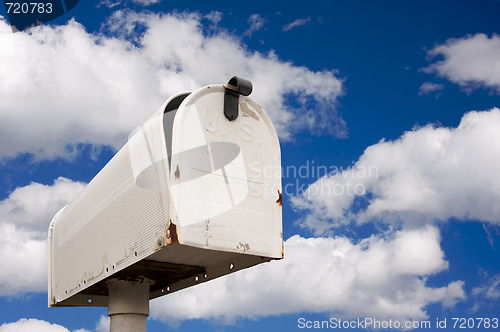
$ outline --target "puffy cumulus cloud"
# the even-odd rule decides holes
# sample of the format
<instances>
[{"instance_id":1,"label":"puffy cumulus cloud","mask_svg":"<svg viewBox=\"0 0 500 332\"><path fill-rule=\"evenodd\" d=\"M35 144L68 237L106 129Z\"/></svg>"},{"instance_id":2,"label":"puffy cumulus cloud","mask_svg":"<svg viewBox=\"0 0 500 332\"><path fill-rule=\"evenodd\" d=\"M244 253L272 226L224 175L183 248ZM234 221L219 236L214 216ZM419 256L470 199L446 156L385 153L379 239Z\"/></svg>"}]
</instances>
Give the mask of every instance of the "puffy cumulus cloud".
<instances>
[{"instance_id":1,"label":"puffy cumulus cloud","mask_svg":"<svg viewBox=\"0 0 500 332\"><path fill-rule=\"evenodd\" d=\"M265 316L303 312L334 314L342 318L371 317L398 319L421 319L427 317L424 307L431 303L441 303L446 306L451 306L464 298L463 281L455 281L443 287L433 288L426 285L426 277L445 269L449 266L440 247L440 238L438 230L432 226L417 230L398 231L368 238L356 243L344 237L328 238L303 238L297 235L285 241L285 260L275 261L208 282L201 287L192 287L155 300L151 302L151 318L171 323L189 319L210 318L231 322L239 318L255 318Z\"/></svg>"},{"instance_id":2,"label":"puffy cumulus cloud","mask_svg":"<svg viewBox=\"0 0 500 332\"><path fill-rule=\"evenodd\" d=\"M35 331L40 332L70 332L68 329L60 325L50 323L42 320L34 319L30 319L22 318L16 322L10 323L5 323L0 326L0 332L31 332ZM90 332L86 330L78 330L73 332L79 331L84 332Z\"/></svg>"},{"instance_id":3,"label":"puffy cumulus cloud","mask_svg":"<svg viewBox=\"0 0 500 332\"><path fill-rule=\"evenodd\" d=\"M17 228L14 224L0 223L0 233L2 237L0 244L0 249L2 253L0 260L2 271L0 275L0 295L9 296L31 292L37 292L46 290L47 286L47 244L46 235L39 232L28 231Z\"/></svg>"},{"instance_id":4,"label":"puffy cumulus cloud","mask_svg":"<svg viewBox=\"0 0 500 332\"><path fill-rule=\"evenodd\" d=\"M0 234L2 238L0 245L0 265L2 269L0 276L0 296L12 296L29 292L47 291L47 232L50 221L56 212L65 205L83 188L83 184L63 178L58 178L51 187L37 183L33 183L29 185L15 190L4 200L0 202Z\"/></svg>"},{"instance_id":5,"label":"puffy cumulus cloud","mask_svg":"<svg viewBox=\"0 0 500 332\"><path fill-rule=\"evenodd\" d=\"M457 128L447 128L428 125L405 133L399 139L392 141L383 141L367 148L354 166L341 172L323 177L307 188L303 194L292 199L296 208L306 210L308 214L301 224L317 233L328 232L331 228L354 221L361 223L377 219L383 222L418 225L451 218L466 220L474 219L500 225L500 207L497 203L500 199L500 179L496 174L500 159L500 109L495 108L488 111L466 113Z\"/></svg>"},{"instance_id":6,"label":"puffy cumulus cloud","mask_svg":"<svg viewBox=\"0 0 500 332\"><path fill-rule=\"evenodd\" d=\"M41 157L53 157L67 154L66 146L80 142L118 146L124 142L125 132L145 119L148 113L162 103L158 90L154 85L154 72L150 65L140 68L144 63L137 52L133 50L127 42L109 38L101 38L88 34L80 24L73 21L63 26L45 26L34 29L32 33L1 34L0 38L3 46L0 52L0 69L4 74L0 79L0 112L2 119L0 140L11 144L4 144L0 149L0 156L13 156L22 152L29 152Z\"/></svg>"},{"instance_id":7,"label":"puffy cumulus cloud","mask_svg":"<svg viewBox=\"0 0 500 332\"><path fill-rule=\"evenodd\" d=\"M85 183L77 182L61 177L55 180L53 185L46 185L34 182L27 186L17 188L4 200L0 202L0 223L9 223L32 230L46 232L52 218L58 210L69 202L73 198L84 188Z\"/></svg>"},{"instance_id":8,"label":"puffy cumulus cloud","mask_svg":"<svg viewBox=\"0 0 500 332\"><path fill-rule=\"evenodd\" d=\"M473 35L469 35L463 38L449 39L444 44L436 46L427 53L431 58L441 55L444 59L436 62L422 70L429 73L435 73L463 87L466 91L470 91L475 88L481 86L495 90L500 93L500 36L496 35L490 37L481 33Z\"/></svg>"},{"instance_id":9,"label":"puffy cumulus cloud","mask_svg":"<svg viewBox=\"0 0 500 332\"><path fill-rule=\"evenodd\" d=\"M98 323L97 322L95 331L98 332L106 332L110 331L110 318L105 316L101 316Z\"/></svg>"},{"instance_id":10,"label":"puffy cumulus cloud","mask_svg":"<svg viewBox=\"0 0 500 332\"><path fill-rule=\"evenodd\" d=\"M304 130L342 137L346 135L346 126L335 107L338 98L343 92L343 84L334 71L317 72L282 61L272 52L265 54L248 50L238 37L232 36L221 28L203 27L204 17L198 14L180 13L165 15L116 11L99 34L88 33L82 25L72 20L61 26L45 25L24 32L0 35L0 101L0 141L9 142L0 146L0 157L11 157L23 152L33 153L41 159L68 155L69 147L82 143L120 147L132 129L144 121L170 96L181 91L196 89L208 84L225 83L231 76L236 75L250 79L254 85L253 96L270 115L282 139L290 139L293 133ZM0 30L9 28L1 17Z\"/></svg>"},{"instance_id":11,"label":"puffy cumulus cloud","mask_svg":"<svg viewBox=\"0 0 500 332\"><path fill-rule=\"evenodd\" d=\"M193 89L205 84L213 83L214 79L219 82L224 82L233 75L244 77L252 81L254 88L252 95L269 114L282 139L288 138L291 133L305 129L315 132L322 131L341 137L346 135L346 125L335 109L336 100L343 92L343 81L335 77L335 71L312 72L305 67L298 67L288 62L283 62L272 52L266 55L256 52L252 52L220 28L216 35L204 36L199 14L185 14L160 16L123 12L114 15L110 28L121 33L125 31L133 31L134 26L141 25L147 30L137 41L156 65L168 68L170 76L163 84L164 89L171 86L182 86L186 89ZM175 31L175 34L165 32Z\"/></svg>"}]
</instances>

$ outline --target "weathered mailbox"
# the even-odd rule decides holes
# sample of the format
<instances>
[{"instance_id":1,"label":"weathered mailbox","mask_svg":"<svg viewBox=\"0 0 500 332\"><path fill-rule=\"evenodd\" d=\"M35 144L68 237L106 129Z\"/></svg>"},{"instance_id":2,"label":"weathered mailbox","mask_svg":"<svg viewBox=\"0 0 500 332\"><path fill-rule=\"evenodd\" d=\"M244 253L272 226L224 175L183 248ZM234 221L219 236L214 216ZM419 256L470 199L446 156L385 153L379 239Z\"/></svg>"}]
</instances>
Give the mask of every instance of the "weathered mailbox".
<instances>
[{"instance_id":1,"label":"weathered mailbox","mask_svg":"<svg viewBox=\"0 0 500 332\"><path fill-rule=\"evenodd\" d=\"M137 281L147 279L149 287L148 300L264 262L283 257L281 190L281 166L279 142L272 123L262 108L249 95L252 88L250 82L234 77L227 84L207 86L191 93L181 93L172 97L145 123L134 132L125 145L72 202L63 208L54 216L49 229L49 306L108 306L109 280Z\"/></svg>"}]
</instances>

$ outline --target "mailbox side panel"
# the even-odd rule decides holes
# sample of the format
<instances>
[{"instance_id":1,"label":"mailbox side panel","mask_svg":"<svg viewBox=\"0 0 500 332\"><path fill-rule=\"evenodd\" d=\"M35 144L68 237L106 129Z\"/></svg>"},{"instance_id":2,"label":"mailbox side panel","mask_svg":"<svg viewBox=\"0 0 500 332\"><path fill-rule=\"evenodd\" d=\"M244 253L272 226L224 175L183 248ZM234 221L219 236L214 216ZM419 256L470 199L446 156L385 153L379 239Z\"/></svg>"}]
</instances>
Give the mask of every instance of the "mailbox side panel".
<instances>
[{"instance_id":1,"label":"mailbox side panel","mask_svg":"<svg viewBox=\"0 0 500 332\"><path fill-rule=\"evenodd\" d=\"M147 122L133 135L129 141L70 204L58 214L50 230L49 295L49 305L55 305L77 294L96 294L95 284L155 252L161 244L169 214L168 166L164 139L162 116L156 116ZM86 302L78 305L88 305Z\"/></svg>"},{"instance_id":2,"label":"mailbox side panel","mask_svg":"<svg viewBox=\"0 0 500 332\"><path fill-rule=\"evenodd\" d=\"M224 98L225 88L221 86L208 86L190 94L180 106L174 121L173 132L170 184L172 199L177 215L178 238L180 243L195 247L275 258L283 258L281 192L281 163L279 142L272 123L262 108L252 98L239 96L239 116L231 122L224 115Z\"/></svg>"}]
</instances>

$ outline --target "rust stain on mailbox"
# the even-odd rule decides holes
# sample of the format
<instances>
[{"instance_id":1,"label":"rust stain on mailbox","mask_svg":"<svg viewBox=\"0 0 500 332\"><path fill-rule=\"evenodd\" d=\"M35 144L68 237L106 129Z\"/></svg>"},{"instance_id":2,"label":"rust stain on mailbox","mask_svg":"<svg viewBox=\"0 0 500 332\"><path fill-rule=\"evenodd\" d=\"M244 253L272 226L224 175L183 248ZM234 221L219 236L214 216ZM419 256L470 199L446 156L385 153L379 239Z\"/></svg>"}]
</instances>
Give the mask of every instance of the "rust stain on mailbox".
<instances>
[{"instance_id":1,"label":"rust stain on mailbox","mask_svg":"<svg viewBox=\"0 0 500 332\"><path fill-rule=\"evenodd\" d=\"M282 206L282 193L278 190L277 189L278 195L279 196L276 202L279 206Z\"/></svg>"},{"instance_id":2,"label":"rust stain on mailbox","mask_svg":"<svg viewBox=\"0 0 500 332\"><path fill-rule=\"evenodd\" d=\"M166 232L167 244L179 243L178 242L178 237L176 225L170 221L169 220L169 224L170 224Z\"/></svg>"}]
</instances>

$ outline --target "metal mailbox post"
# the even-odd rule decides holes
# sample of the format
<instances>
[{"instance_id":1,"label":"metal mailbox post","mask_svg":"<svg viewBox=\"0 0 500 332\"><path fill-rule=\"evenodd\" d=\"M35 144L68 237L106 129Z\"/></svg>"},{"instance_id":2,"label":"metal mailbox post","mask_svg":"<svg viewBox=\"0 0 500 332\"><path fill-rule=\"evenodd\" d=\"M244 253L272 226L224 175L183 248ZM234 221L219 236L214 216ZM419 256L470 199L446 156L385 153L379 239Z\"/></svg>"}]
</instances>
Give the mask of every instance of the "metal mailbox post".
<instances>
[{"instance_id":1,"label":"metal mailbox post","mask_svg":"<svg viewBox=\"0 0 500 332\"><path fill-rule=\"evenodd\" d=\"M154 298L268 261L283 258L280 146L274 127L264 110L249 96L253 88L249 81L234 77L225 85L211 85L189 93L180 93L170 98L151 118L135 131L128 141L73 201L55 215L49 227L48 297L49 307L72 306L107 306L111 321L111 331L145 331L150 299Z\"/></svg>"}]
</instances>

